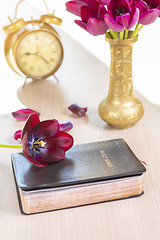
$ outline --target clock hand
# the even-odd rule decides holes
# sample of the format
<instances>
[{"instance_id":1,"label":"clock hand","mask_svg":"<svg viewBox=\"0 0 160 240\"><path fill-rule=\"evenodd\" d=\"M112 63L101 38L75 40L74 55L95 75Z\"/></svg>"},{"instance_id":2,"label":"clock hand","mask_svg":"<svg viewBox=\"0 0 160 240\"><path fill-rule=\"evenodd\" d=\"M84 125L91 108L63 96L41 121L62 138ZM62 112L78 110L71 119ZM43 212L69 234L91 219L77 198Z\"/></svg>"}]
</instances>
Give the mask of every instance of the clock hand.
<instances>
[{"instance_id":1,"label":"clock hand","mask_svg":"<svg viewBox=\"0 0 160 240\"><path fill-rule=\"evenodd\" d=\"M40 56L49 66L50 64L43 56L39 55L37 56Z\"/></svg>"},{"instance_id":2,"label":"clock hand","mask_svg":"<svg viewBox=\"0 0 160 240\"><path fill-rule=\"evenodd\" d=\"M24 53L24 55L29 55L27 56L32 55L38 55L39 52L37 51L36 53L32 53L28 52Z\"/></svg>"},{"instance_id":3,"label":"clock hand","mask_svg":"<svg viewBox=\"0 0 160 240\"><path fill-rule=\"evenodd\" d=\"M28 56L32 55L36 55L40 57L42 59L49 65L51 64L44 58L44 57L39 54L39 51L35 52L37 53L33 53L27 52L23 54Z\"/></svg>"}]
</instances>

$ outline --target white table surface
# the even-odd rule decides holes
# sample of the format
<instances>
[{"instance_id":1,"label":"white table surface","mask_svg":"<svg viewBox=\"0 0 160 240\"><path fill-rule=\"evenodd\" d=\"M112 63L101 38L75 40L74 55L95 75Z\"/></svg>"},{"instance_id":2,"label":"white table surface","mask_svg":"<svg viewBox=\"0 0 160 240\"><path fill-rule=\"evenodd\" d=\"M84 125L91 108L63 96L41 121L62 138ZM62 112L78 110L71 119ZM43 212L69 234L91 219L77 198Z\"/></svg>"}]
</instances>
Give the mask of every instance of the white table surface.
<instances>
[{"instance_id":1,"label":"white table surface","mask_svg":"<svg viewBox=\"0 0 160 240\"><path fill-rule=\"evenodd\" d=\"M148 164L147 171L144 176L144 188L145 192L142 197L121 201L117 201L70 209L29 216L24 216L20 214L10 160L10 154L19 150L7 149L0 149L0 239L5 240L15 239L18 240L91 240L148 240L152 239L156 240L160 240L160 230L159 226L160 220L160 149L159 145L160 141L160 114L159 103L160 105L159 83L160 79L159 74L160 65L159 56L160 49L159 40L160 35L159 30L160 23L158 21L150 27L147 27L142 30L139 40L134 46L133 76L136 93L143 102L145 109L144 117L139 122L129 129L123 129L119 130L110 128L102 121L98 115L97 109L100 102L107 94L107 90L109 82L109 65L110 59L109 46L104 40L104 36L97 37L93 37L77 26L73 22L74 16L65 11L65 0L53 1L48 0L47 2L50 9L56 8L56 14L63 18L63 24L61 28L58 28L64 44L65 52L65 56L61 67L56 74L60 81L59 86L55 80L31 82L22 89L23 79L12 71L7 64L3 52L3 47L5 35L0 27L0 68L1 72L0 103L0 143L15 143L13 139L13 133L18 129L23 128L24 122L19 122L12 118L10 112L25 107L29 107L39 111L41 114L41 119L56 118L61 122L73 121L75 127L70 131L75 140L75 144L81 143L98 141L116 138L124 138L140 160L144 160ZM38 4L30 1L31 5L24 2L19 11L19 17L27 18L29 14L36 17L46 12L43 3L40 7L39 1L35 0ZM18 1L5 0L0 2L0 23L3 27L7 22L7 16L13 17L15 6ZM75 117L67 111L67 106L75 101L83 106L87 106L88 110L87 117L80 119Z\"/></svg>"}]
</instances>

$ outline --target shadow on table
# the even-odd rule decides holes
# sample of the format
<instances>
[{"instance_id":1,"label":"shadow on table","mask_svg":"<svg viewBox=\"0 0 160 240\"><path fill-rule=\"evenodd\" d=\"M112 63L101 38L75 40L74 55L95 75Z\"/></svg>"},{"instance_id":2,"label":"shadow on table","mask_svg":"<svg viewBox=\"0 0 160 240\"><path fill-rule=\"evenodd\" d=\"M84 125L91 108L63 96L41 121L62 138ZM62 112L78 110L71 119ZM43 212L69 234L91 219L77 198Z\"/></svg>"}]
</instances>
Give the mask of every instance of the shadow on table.
<instances>
[{"instance_id":1,"label":"shadow on table","mask_svg":"<svg viewBox=\"0 0 160 240\"><path fill-rule=\"evenodd\" d=\"M17 96L21 103L25 105L28 108L34 109L42 114L42 108L46 117L51 117L46 115L49 114L53 113L56 109L60 109L64 106L65 102L65 96L63 92L59 83L55 81L49 80L37 80L35 81L31 81L20 87L17 92Z\"/></svg>"}]
</instances>

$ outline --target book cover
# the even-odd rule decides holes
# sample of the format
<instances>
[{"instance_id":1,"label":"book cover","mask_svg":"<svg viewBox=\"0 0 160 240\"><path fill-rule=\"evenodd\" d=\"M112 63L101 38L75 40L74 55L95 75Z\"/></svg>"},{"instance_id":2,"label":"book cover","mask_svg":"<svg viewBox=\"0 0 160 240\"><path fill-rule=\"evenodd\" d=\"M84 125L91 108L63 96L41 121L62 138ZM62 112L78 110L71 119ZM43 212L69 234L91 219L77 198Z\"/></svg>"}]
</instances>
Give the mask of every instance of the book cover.
<instances>
[{"instance_id":1,"label":"book cover","mask_svg":"<svg viewBox=\"0 0 160 240\"><path fill-rule=\"evenodd\" d=\"M25 201L27 201L27 206L32 204L36 197L36 196L43 197L43 206L45 201L45 194L47 194L46 201L53 201L48 199L48 192L53 200L64 197L68 198L69 194L72 198L71 205L60 204L56 207L50 206L51 209L41 206L40 209L28 210L29 213L39 212L69 207L88 204L108 200L123 198L141 194L143 190L142 187L142 179L140 178L146 170L142 163L138 159L128 145L123 139L115 139L113 140L76 145L66 152L66 158L60 162L50 164L44 168L38 168L24 157L22 153L12 154L12 165L20 201L23 209ZM116 188L115 187L118 182L117 187L123 186L121 190L121 194L117 193L117 196L110 199L108 196L105 200L104 193L103 194L103 200L100 196L97 200L96 195L101 193L94 191L99 188L99 191L103 191L104 186L108 183L106 190L110 186L108 190L112 195ZM79 198L81 190L84 199L84 190L85 194L91 189L92 200L87 197L82 202L80 198L80 204L75 200ZM135 191L124 194L127 189L133 188L135 185ZM131 183L131 179L133 183L133 187ZM94 194L96 199L94 201Z\"/></svg>"}]
</instances>

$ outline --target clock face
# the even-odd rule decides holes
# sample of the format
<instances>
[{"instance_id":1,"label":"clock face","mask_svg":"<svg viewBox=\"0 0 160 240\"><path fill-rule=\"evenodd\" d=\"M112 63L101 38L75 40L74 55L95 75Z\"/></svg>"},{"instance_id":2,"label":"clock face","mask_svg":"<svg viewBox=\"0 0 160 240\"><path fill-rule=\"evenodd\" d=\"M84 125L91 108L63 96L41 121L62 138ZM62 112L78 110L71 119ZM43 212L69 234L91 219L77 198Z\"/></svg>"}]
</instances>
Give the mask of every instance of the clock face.
<instances>
[{"instance_id":1,"label":"clock face","mask_svg":"<svg viewBox=\"0 0 160 240\"><path fill-rule=\"evenodd\" d=\"M41 79L51 75L58 69L62 61L63 55L63 51L62 46L58 38L51 33L47 31L39 30L35 30L35 31L27 33L26 35L21 38L16 48L15 53L15 58L17 65L22 72L28 77L30 77L34 79Z\"/></svg>"}]
</instances>

